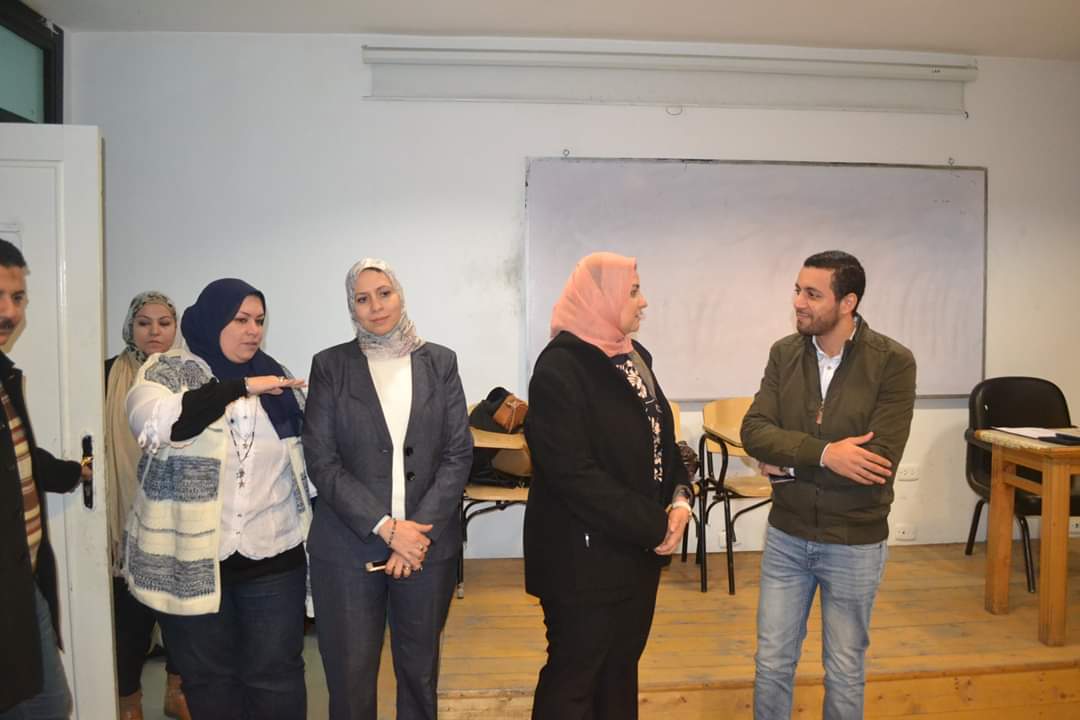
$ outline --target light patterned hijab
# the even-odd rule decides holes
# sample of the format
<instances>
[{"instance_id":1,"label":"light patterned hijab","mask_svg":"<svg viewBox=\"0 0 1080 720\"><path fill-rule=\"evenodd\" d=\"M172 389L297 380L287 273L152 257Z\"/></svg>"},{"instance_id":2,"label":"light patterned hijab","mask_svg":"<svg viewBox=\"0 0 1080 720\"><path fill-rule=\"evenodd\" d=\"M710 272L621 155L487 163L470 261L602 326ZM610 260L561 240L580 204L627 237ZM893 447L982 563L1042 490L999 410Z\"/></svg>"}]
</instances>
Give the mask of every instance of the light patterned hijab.
<instances>
[{"instance_id":1,"label":"light patterned hijab","mask_svg":"<svg viewBox=\"0 0 1080 720\"><path fill-rule=\"evenodd\" d=\"M145 306L149 304L159 304L169 309L175 325L177 321L177 311L171 300L165 295L156 291L145 291L135 296L131 302L123 326L122 335L127 351L131 352L140 365L146 360L146 354L137 348L134 339L134 324L137 313Z\"/></svg>"},{"instance_id":2,"label":"light patterned hijab","mask_svg":"<svg viewBox=\"0 0 1080 720\"><path fill-rule=\"evenodd\" d=\"M345 284L348 308L356 331L357 341L362 352L369 359L387 359L404 357L424 345L424 340L417 335L415 328L407 313L404 292L394 272L384 260L372 258L364 258L352 266L347 275ZM376 270L385 274L401 301L401 316L394 328L384 335L377 335L365 330L355 314L355 292L356 282L361 272L366 270Z\"/></svg>"},{"instance_id":3,"label":"light patterned hijab","mask_svg":"<svg viewBox=\"0 0 1080 720\"><path fill-rule=\"evenodd\" d=\"M630 295L637 259L609 252L597 252L586 256L577 263L553 309L549 335L554 338L560 331L568 331L580 339L597 347L610 357L632 352L631 338L619 328L620 312Z\"/></svg>"},{"instance_id":4,"label":"light patterned hijab","mask_svg":"<svg viewBox=\"0 0 1080 720\"><path fill-rule=\"evenodd\" d=\"M128 514L134 501L138 486L137 468L142 452L130 428L125 405L127 395L141 366L147 359L147 355L136 347L134 340L134 321L139 311L148 304L159 304L170 310L175 326L177 318L175 306L168 297L158 291L148 291L139 294L131 301L121 334L127 347L116 358L106 379L105 428L107 479L106 486L109 534L113 573L119 576L122 554L120 546ZM173 348L181 341L178 327Z\"/></svg>"}]
</instances>

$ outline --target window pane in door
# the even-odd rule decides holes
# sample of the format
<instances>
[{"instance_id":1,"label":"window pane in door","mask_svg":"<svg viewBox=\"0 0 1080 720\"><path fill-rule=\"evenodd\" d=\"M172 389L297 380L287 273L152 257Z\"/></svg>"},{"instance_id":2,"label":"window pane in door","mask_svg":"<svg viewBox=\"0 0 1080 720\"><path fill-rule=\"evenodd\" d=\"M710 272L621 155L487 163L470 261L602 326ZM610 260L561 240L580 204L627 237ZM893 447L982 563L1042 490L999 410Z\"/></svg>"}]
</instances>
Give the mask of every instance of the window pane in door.
<instances>
[{"instance_id":1,"label":"window pane in door","mask_svg":"<svg viewBox=\"0 0 1080 720\"><path fill-rule=\"evenodd\" d=\"M40 48L4 27L0 26L0 108L33 122L40 123L44 122L44 51Z\"/></svg>"}]
</instances>

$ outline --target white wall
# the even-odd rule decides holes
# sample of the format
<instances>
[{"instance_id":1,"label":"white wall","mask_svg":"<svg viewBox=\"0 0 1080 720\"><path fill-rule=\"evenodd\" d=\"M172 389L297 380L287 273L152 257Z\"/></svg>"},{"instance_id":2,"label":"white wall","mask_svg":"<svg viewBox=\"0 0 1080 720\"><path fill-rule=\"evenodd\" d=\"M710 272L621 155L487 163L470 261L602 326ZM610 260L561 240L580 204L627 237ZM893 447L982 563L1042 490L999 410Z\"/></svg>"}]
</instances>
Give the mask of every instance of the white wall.
<instances>
[{"instance_id":1,"label":"white wall","mask_svg":"<svg viewBox=\"0 0 1080 720\"><path fill-rule=\"evenodd\" d=\"M349 264L367 254L386 257L400 272L412 317L423 336L458 350L467 395L474 401L496 383L524 392L521 261L525 158L558 155L566 148L575 156L664 157L896 163L986 165L989 169L989 233L987 374L1035 374L1057 381L1080 414L1080 338L1073 315L1080 301L1080 141L1080 64L981 58L979 78L967 90L970 118L870 113L692 109L675 118L661 108L486 104L363 102L368 76L360 61L361 37L350 36L71 33L68 37L70 119L100 126L107 143L107 335L111 352L120 349L120 325L130 296L147 287L160 287L185 307L208 280L229 275L243 277L267 293L270 325L266 349L302 375L313 353L350 335L342 279ZM917 523L919 543L963 540L975 499L963 479L964 400L919 402L905 461L923 466L920 481L898 485L893 521ZM520 511L478 519L469 548L471 557L520 554ZM740 520L742 548L759 548L765 514L759 511ZM684 434L697 441L700 413L684 415ZM742 348L734 338L732 351L766 355L766 348ZM787 313L787 298L761 298ZM737 271L718 261L717 275ZM802 258L790 258L793 279ZM710 543L723 523L715 516ZM710 361L723 373L723 358Z\"/></svg>"}]
</instances>

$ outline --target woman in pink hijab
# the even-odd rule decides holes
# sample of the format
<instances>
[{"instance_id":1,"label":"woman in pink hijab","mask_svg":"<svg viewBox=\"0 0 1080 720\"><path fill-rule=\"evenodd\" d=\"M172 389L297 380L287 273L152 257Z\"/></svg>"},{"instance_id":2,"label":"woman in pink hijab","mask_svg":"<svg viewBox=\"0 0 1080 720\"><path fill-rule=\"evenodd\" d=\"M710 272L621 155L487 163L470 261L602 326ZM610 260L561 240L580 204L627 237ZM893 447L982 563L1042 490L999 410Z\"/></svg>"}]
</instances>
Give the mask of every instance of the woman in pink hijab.
<instances>
[{"instance_id":1,"label":"woman in pink hijab","mask_svg":"<svg viewBox=\"0 0 1080 720\"><path fill-rule=\"evenodd\" d=\"M547 629L548 659L539 676L532 717L537 720L632 720L637 718L637 666L651 627L660 572L681 539L691 511L688 480L675 445L671 407L651 371L651 355L630 336L638 330L646 305L634 258L603 252L584 257L576 266L552 312L551 341L537 359L529 388L530 410L524 428L535 468L524 521L526 591L540 599Z\"/></svg>"}]
</instances>

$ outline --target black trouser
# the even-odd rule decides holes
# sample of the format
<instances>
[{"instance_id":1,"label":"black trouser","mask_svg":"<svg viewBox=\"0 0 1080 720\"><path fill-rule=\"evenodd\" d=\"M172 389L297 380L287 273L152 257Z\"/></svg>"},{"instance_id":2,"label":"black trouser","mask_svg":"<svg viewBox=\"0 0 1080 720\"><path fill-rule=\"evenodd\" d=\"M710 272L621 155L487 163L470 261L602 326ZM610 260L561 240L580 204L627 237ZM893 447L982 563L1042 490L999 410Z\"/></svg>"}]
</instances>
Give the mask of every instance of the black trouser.
<instances>
[{"instance_id":1,"label":"black trouser","mask_svg":"<svg viewBox=\"0 0 1080 720\"><path fill-rule=\"evenodd\" d=\"M311 581L316 614L319 649L323 662L329 696L329 717L333 720L375 720L377 713L377 680L385 629L389 622L392 653L396 682L396 720L434 720L437 716L437 697L440 639L456 582L456 559L425 562L422 571L413 572L408 578L394 579L384 573L369 573L334 564L313 556L311 560Z\"/></svg>"},{"instance_id":2,"label":"black trouser","mask_svg":"<svg viewBox=\"0 0 1080 720\"><path fill-rule=\"evenodd\" d=\"M149 651L152 633L157 620L155 612L144 605L131 595L123 578L113 577L114 624L116 640L116 663L119 695L123 697L141 690L141 675L144 662ZM177 672L166 654L166 669L169 674Z\"/></svg>"},{"instance_id":3,"label":"black trouser","mask_svg":"<svg viewBox=\"0 0 1080 720\"><path fill-rule=\"evenodd\" d=\"M534 699L532 716L534 720L635 720L638 716L638 661L646 645L654 613L660 568L647 568L630 598L613 603L600 605L566 604L542 601L548 644L548 661L540 672Z\"/></svg>"}]
</instances>

